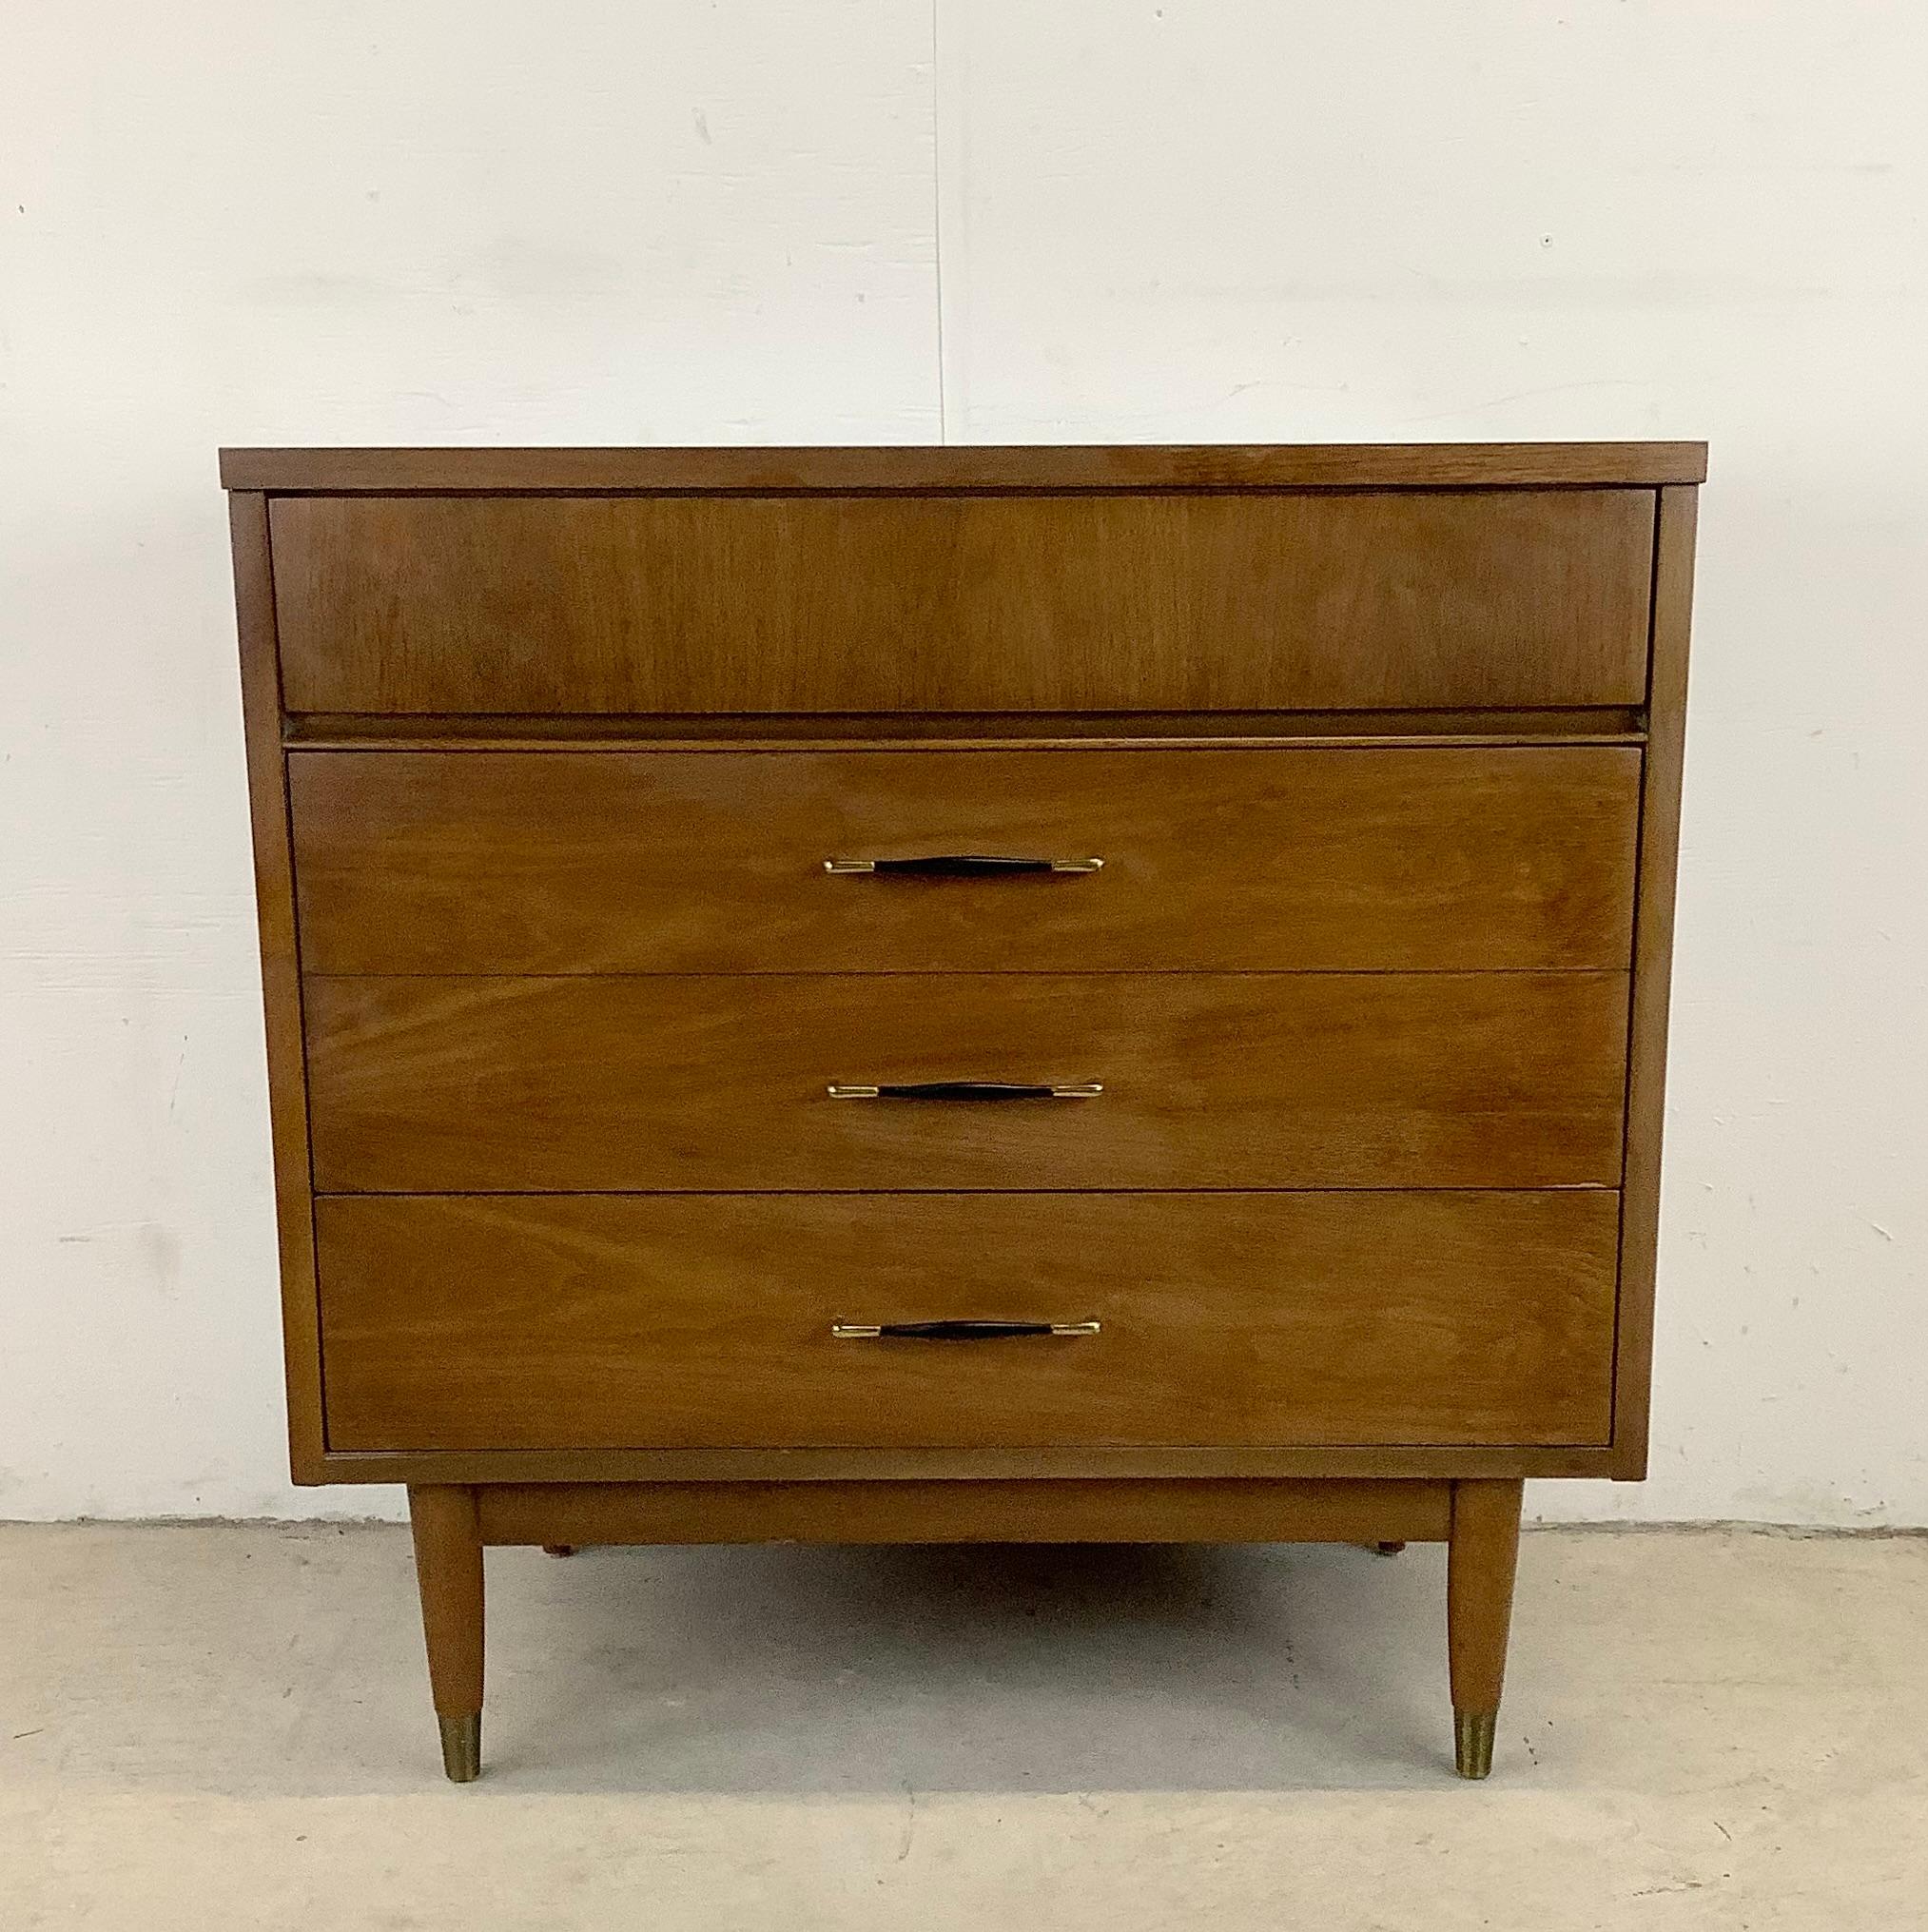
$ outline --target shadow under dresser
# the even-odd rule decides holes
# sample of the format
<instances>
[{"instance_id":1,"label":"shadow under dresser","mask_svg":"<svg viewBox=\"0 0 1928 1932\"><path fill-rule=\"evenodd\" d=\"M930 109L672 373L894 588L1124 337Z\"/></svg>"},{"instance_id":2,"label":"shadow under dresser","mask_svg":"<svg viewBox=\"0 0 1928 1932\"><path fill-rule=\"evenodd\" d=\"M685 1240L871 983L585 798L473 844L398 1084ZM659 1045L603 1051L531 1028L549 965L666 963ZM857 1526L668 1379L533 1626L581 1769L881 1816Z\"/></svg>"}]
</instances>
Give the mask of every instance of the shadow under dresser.
<instances>
[{"instance_id":1,"label":"shadow under dresser","mask_svg":"<svg viewBox=\"0 0 1928 1932\"><path fill-rule=\"evenodd\" d=\"M745 1541L1448 1541L1449 1668L1458 1770L1486 1774L1500 1695L1524 1477L1644 1474L1671 914L1699 443L1321 447L575 450L225 450L231 510L265 996L293 1474L299 1483L406 1482L446 1770L479 1768L485 1545Z\"/></svg>"}]
</instances>

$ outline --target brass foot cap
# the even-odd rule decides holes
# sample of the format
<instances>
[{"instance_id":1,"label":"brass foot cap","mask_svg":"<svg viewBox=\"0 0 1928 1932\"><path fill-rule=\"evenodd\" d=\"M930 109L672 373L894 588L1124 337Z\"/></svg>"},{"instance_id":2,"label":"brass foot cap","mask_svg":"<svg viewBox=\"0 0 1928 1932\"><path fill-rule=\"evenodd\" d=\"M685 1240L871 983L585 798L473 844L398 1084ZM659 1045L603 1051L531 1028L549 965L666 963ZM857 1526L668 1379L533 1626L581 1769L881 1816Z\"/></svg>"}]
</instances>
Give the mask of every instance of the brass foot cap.
<instances>
[{"instance_id":1,"label":"brass foot cap","mask_svg":"<svg viewBox=\"0 0 1928 1932\"><path fill-rule=\"evenodd\" d=\"M1470 1712L1454 1710L1455 1766L1459 1777L1476 1780L1486 1778L1490 1772L1496 1727L1496 1712Z\"/></svg>"},{"instance_id":2,"label":"brass foot cap","mask_svg":"<svg viewBox=\"0 0 1928 1932\"><path fill-rule=\"evenodd\" d=\"M477 1712L462 1715L438 1717L445 1775L451 1782L463 1783L476 1780L479 1774L481 1714Z\"/></svg>"}]
</instances>

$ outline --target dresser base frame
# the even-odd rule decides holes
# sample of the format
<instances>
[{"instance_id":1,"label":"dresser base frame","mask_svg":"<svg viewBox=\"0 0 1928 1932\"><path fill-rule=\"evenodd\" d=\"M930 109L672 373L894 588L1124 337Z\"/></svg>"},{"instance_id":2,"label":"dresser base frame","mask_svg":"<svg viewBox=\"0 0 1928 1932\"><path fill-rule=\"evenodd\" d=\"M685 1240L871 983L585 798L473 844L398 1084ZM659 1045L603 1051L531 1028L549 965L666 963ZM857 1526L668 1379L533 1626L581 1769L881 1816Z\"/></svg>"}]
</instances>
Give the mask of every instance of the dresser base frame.
<instances>
[{"instance_id":1,"label":"dresser base frame","mask_svg":"<svg viewBox=\"0 0 1928 1932\"><path fill-rule=\"evenodd\" d=\"M1099 1479L1068 1480L417 1484L408 1490L432 1689L448 1777L464 1783L477 1776L483 1685L483 1549L493 1545L566 1549L587 1544L1020 1542L1346 1542L1383 1546L1441 1540L1449 1544L1448 1625L1456 1768L1463 1777L1484 1777L1490 1768L1511 1606L1523 1483L1518 1479Z\"/></svg>"}]
</instances>

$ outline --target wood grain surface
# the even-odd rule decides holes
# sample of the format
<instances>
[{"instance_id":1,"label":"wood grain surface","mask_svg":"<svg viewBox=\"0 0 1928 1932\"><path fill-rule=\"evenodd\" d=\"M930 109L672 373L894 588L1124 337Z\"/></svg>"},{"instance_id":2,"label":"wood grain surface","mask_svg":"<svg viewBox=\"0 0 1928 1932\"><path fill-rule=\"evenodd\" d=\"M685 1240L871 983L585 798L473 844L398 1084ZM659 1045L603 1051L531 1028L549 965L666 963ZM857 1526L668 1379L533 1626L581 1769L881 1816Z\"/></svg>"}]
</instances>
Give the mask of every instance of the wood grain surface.
<instances>
[{"instance_id":1,"label":"wood grain surface","mask_svg":"<svg viewBox=\"0 0 1928 1932\"><path fill-rule=\"evenodd\" d=\"M347 1449L1268 1444L1601 1443L1608 1431L1617 1200L1606 1192L904 1196L323 1198L318 1214L330 1443ZM830 1325L961 1318L1100 1323L1098 1335L960 1342L836 1338Z\"/></svg>"},{"instance_id":2,"label":"wood grain surface","mask_svg":"<svg viewBox=\"0 0 1928 1932\"><path fill-rule=\"evenodd\" d=\"M1697 498L1691 488L1663 491L1658 536L1653 646L1651 742L1645 760L1636 940L1637 969L1631 991L1627 1118L1614 1438L1617 1476L1637 1480L1646 1473L1649 1401L1679 829L1685 744L1689 627L1693 587Z\"/></svg>"},{"instance_id":3,"label":"wood grain surface","mask_svg":"<svg viewBox=\"0 0 1928 1932\"><path fill-rule=\"evenodd\" d=\"M479 1491L482 1538L488 1544L695 1544L775 1541L847 1544L957 1542L1230 1542L1441 1540L1448 1534L1451 1489L1444 1481L1194 1479L920 1481L492 1483Z\"/></svg>"},{"instance_id":4,"label":"wood grain surface","mask_svg":"<svg viewBox=\"0 0 1928 1932\"><path fill-rule=\"evenodd\" d=\"M485 1623L483 1557L476 1490L467 1486L410 1485L410 1519L434 1707L439 1716L463 1716L479 1712L483 1706Z\"/></svg>"},{"instance_id":5,"label":"wood grain surface","mask_svg":"<svg viewBox=\"0 0 1928 1932\"><path fill-rule=\"evenodd\" d=\"M449 973L1626 968L1629 959L1641 754L1628 747L1494 749L800 753L294 753L289 766L304 962L311 972ZM828 858L907 859L938 853L1103 859L1099 873L940 880L827 873Z\"/></svg>"},{"instance_id":6,"label":"wood grain surface","mask_svg":"<svg viewBox=\"0 0 1928 1932\"><path fill-rule=\"evenodd\" d=\"M1705 476L1706 446L1703 441L1543 442L1383 444L1018 445L608 448L228 448L220 453L221 478L227 489L277 492L808 491L899 493L917 491L1491 487L1696 483Z\"/></svg>"},{"instance_id":7,"label":"wood grain surface","mask_svg":"<svg viewBox=\"0 0 1928 1932\"><path fill-rule=\"evenodd\" d=\"M1493 747L1522 742L1575 746L1645 743L1645 711L1637 706L1446 710L1025 712L667 714L620 712L464 715L307 712L284 718L284 742L294 748L355 751L376 746L392 751L567 751L575 747L734 753L768 751L990 751L1006 750L1296 749L1303 745L1399 748L1407 744Z\"/></svg>"},{"instance_id":8,"label":"wood grain surface","mask_svg":"<svg viewBox=\"0 0 1928 1932\"><path fill-rule=\"evenodd\" d=\"M1448 1622L1451 1692L1454 1711L1481 1713L1496 1712L1501 1702L1517 1562L1523 1483L1513 1480L1460 1480L1453 1484L1449 1555Z\"/></svg>"},{"instance_id":9,"label":"wood grain surface","mask_svg":"<svg viewBox=\"0 0 1928 1932\"><path fill-rule=\"evenodd\" d=\"M312 978L307 984L310 1114L317 1187L331 1192L1487 1186L1618 1185L1626 1017L1626 974L1496 974L897 975L581 978ZM828 1086L935 1081L1102 1083L1098 1098L964 1104L831 1099Z\"/></svg>"},{"instance_id":10,"label":"wood grain surface","mask_svg":"<svg viewBox=\"0 0 1928 1932\"><path fill-rule=\"evenodd\" d=\"M1645 699L1654 492L1608 491L993 497L276 498L270 505L285 702L294 712L727 712L1312 709L1630 705Z\"/></svg>"},{"instance_id":11,"label":"wood grain surface","mask_svg":"<svg viewBox=\"0 0 1928 1932\"><path fill-rule=\"evenodd\" d=\"M1607 1478L1612 1474L1612 1449L1604 1445L1431 1445L1362 1447L1061 1447L906 1449L693 1449L328 1451L321 1460L328 1480L355 1483L636 1483L937 1481L941 1482L1137 1480L1152 1481L1320 1479Z\"/></svg>"},{"instance_id":12,"label":"wood grain surface","mask_svg":"<svg viewBox=\"0 0 1928 1932\"><path fill-rule=\"evenodd\" d=\"M290 1467L297 1481L317 1481L323 1438L305 1086L301 967L284 760L280 742L282 705L277 655L266 499L259 495L236 494L228 501L267 1065Z\"/></svg>"}]
</instances>

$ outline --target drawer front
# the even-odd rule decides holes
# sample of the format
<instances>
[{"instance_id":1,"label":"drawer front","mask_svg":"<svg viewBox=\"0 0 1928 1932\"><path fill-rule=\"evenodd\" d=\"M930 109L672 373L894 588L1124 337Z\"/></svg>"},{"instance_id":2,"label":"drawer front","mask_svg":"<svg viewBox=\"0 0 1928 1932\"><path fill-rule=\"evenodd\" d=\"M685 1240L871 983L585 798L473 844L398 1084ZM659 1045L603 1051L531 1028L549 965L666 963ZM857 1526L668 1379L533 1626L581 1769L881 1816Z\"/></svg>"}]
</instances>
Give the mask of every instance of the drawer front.
<instances>
[{"instance_id":1,"label":"drawer front","mask_svg":"<svg viewBox=\"0 0 1928 1932\"><path fill-rule=\"evenodd\" d=\"M276 616L287 709L321 712L702 713L1637 706L1645 697L1654 501L1651 490L1583 490L1310 494L835 497L282 498L271 504Z\"/></svg>"},{"instance_id":2,"label":"drawer front","mask_svg":"<svg viewBox=\"0 0 1928 1932\"><path fill-rule=\"evenodd\" d=\"M1619 1183L1626 1002L1625 973L1391 974L922 975L575 978L311 978L305 987L315 1186L322 1192L1613 1186ZM1102 1084L1098 1097L957 1102L831 1097L828 1087L948 1081Z\"/></svg>"},{"instance_id":3,"label":"drawer front","mask_svg":"<svg viewBox=\"0 0 1928 1932\"><path fill-rule=\"evenodd\" d=\"M325 1199L317 1203L328 1433L334 1450L858 1446L1582 1444L1605 1442L1608 1427L1618 1197L1608 1193L1284 1195ZM837 1338L831 1326L962 1318L1100 1324L1097 1335L963 1341Z\"/></svg>"},{"instance_id":4,"label":"drawer front","mask_svg":"<svg viewBox=\"0 0 1928 1932\"><path fill-rule=\"evenodd\" d=\"M304 963L314 971L353 974L633 972L1626 968L1629 955L1641 754L1628 747L1233 750L793 753L305 751L287 761ZM983 855L1103 862L1099 872L947 878L827 872L826 862Z\"/></svg>"}]
</instances>

